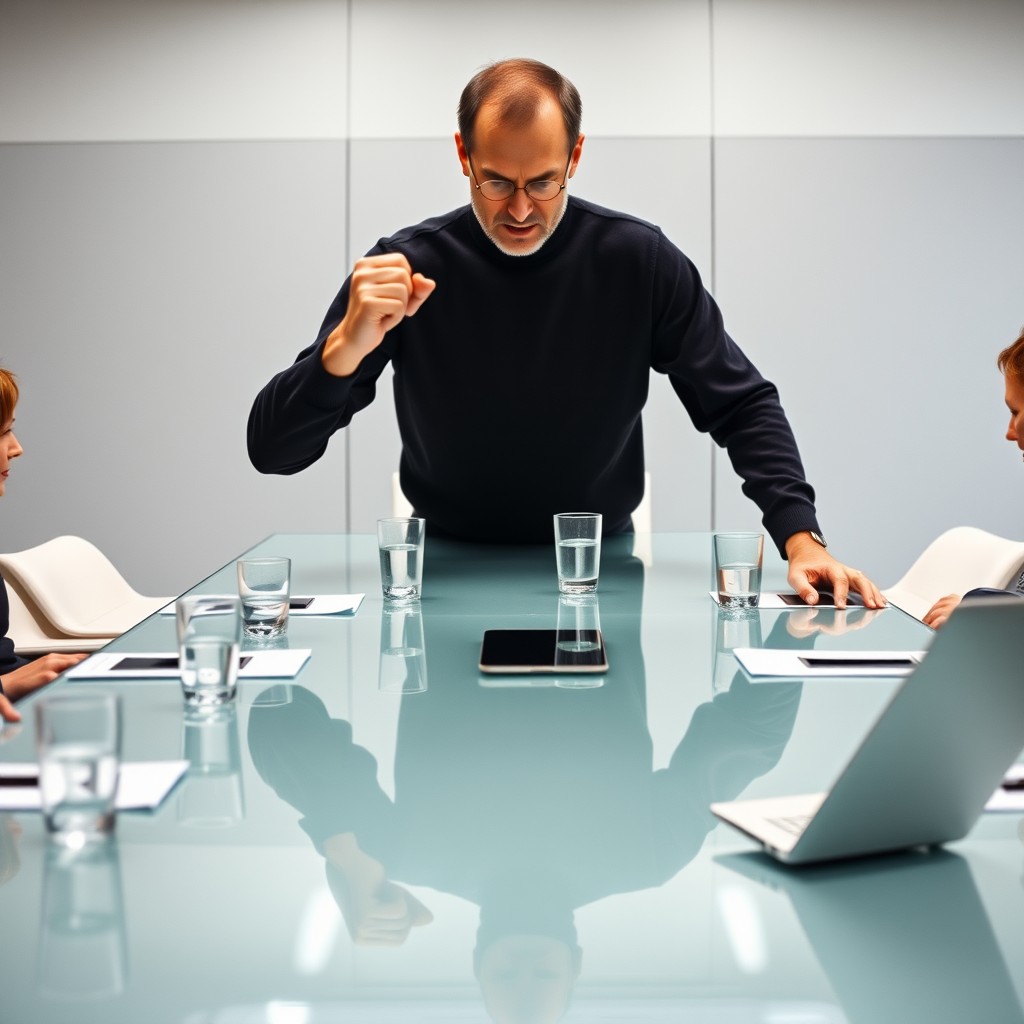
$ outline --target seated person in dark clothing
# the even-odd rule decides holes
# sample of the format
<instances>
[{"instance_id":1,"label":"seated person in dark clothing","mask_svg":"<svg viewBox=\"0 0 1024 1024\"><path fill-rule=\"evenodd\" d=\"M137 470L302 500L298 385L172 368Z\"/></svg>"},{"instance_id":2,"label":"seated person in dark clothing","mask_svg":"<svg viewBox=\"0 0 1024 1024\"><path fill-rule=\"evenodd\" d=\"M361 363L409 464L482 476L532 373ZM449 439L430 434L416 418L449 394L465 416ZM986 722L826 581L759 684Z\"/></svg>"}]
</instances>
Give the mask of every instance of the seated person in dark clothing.
<instances>
[{"instance_id":1,"label":"seated person in dark clothing","mask_svg":"<svg viewBox=\"0 0 1024 1024\"><path fill-rule=\"evenodd\" d=\"M1005 385L1005 402L1009 411L1009 422L1005 437L1024 453L1024 328L1012 344L998 354L997 365L1004 375ZM937 629L944 624L962 599L959 594L948 594L936 602L923 619L925 624ZM987 588L979 588L969 591L963 598L999 596L998 595L1024 597L1024 566L1014 577L1005 591Z\"/></svg>"},{"instance_id":2,"label":"seated person in dark clothing","mask_svg":"<svg viewBox=\"0 0 1024 1024\"><path fill-rule=\"evenodd\" d=\"M0 576L0 718L11 722L20 720L20 713L13 707L13 702L53 680L61 673L83 659L87 655L79 653L54 653L29 661L17 656L13 643L7 636L9 625L9 603L5 584ZM19 389L12 374L8 370L0 368L0 497L4 494L12 460L24 453L13 431L15 407L19 396Z\"/></svg>"}]
</instances>

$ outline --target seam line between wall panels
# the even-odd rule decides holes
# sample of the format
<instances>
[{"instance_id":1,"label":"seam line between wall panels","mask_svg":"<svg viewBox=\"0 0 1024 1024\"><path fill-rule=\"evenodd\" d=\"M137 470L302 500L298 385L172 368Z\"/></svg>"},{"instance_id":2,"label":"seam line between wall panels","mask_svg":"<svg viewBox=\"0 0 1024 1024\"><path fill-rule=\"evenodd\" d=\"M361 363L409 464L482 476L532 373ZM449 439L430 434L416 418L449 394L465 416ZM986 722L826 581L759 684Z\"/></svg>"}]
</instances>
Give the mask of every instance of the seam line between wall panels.
<instances>
[{"instance_id":1,"label":"seam line between wall panels","mask_svg":"<svg viewBox=\"0 0 1024 1024\"><path fill-rule=\"evenodd\" d=\"M712 295L716 295L717 273L716 198L716 133L715 110L715 60L714 37L714 0L708 0L709 115L709 230L710 252L710 288ZM717 507L716 495L717 491L717 460L714 441L709 435L708 439L710 463L709 530L714 531L716 527Z\"/></svg>"},{"instance_id":2,"label":"seam line between wall panels","mask_svg":"<svg viewBox=\"0 0 1024 1024\"><path fill-rule=\"evenodd\" d=\"M346 262L351 263L351 155L352 142L351 138L352 96L353 83L352 74L352 49L353 23L352 0L346 0L346 29L345 118L344 170L345 176L344 199L343 205L344 217L343 233ZM344 433L344 472L343 479L344 499L343 503L344 515L344 529L346 534L352 533L352 463L351 432L346 429Z\"/></svg>"}]
</instances>

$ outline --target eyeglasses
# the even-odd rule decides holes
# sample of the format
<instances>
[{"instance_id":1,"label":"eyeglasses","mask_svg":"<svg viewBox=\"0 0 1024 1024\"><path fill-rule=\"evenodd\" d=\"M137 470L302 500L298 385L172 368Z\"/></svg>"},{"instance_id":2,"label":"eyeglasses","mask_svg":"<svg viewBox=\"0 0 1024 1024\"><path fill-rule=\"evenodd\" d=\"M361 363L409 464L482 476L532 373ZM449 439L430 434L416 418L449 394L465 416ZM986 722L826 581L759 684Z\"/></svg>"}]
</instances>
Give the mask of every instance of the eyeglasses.
<instances>
[{"instance_id":1,"label":"eyeglasses","mask_svg":"<svg viewBox=\"0 0 1024 1024\"><path fill-rule=\"evenodd\" d=\"M471 159L466 156L475 182L475 187L485 199L492 201L506 201L512 198L517 191L523 190L531 200L546 202L556 198L566 187L566 183L549 180L532 181L521 187L517 187L511 181L500 179L477 182ZM567 179L568 172L572 157L571 154L563 177Z\"/></svg>"}]
</instances>

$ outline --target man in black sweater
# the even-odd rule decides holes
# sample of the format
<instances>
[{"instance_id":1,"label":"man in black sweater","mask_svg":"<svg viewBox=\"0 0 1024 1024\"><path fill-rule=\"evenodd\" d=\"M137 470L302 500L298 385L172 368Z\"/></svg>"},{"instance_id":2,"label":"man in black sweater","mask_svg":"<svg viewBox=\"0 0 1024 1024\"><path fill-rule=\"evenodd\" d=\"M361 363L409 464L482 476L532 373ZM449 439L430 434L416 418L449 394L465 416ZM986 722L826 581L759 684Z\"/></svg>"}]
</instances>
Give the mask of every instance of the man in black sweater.
<instances>
[{"instance_id":1,"label":"man in black sweater","mask_svg":"<svg viewBox=\"0 0 1024 1024\"><path fill-rule=\"evenodd\" d=\"M789 583L810 603L817 602L816 584L828 587L841 607L851 586L871 608L885 603L871 580L833 559L825 549L797 447L774 385L762 377L724 330L721 315L691 262L654 226L566 195L583 149L577 89L553 69L529 59L492 64L473 78L461 96L456 146L471 187L471 205L382 239L355 267L327 314L317 339L263 389L249 414L249 457L260 472L295 473L320 458L331 436L374 399L377 380L389 360L393 364L396 407L403 447L400 467L403 490L432 533L466 540L539 543L552 540L552 514L570 507L602 512L607 534L625 530L642 496L644 465L641 413L648 394L650 370L666 373L696 427L726 448L747 494L761 508L766 529L790 564Z\"/></svg>"}]
</instances>

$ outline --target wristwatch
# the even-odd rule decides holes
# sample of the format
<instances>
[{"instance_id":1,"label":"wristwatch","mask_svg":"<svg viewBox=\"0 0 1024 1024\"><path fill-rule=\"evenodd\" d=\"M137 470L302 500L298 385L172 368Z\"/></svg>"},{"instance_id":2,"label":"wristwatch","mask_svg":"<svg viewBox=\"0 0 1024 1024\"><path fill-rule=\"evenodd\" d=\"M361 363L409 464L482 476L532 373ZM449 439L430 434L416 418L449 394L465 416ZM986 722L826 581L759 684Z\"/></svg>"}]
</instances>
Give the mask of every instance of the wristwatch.
<instances>
[{"instance_id":1,"label":"wristwatch","mask_svg":"<svg viewBox=\"0 0 1024 1024\"><path fill-rule=\"evenodd\" d=\"M827 543L822 534L814 530L808 530L809 534L812 539L824 548L828 547Z\"/></svg>"}]
</instances>

